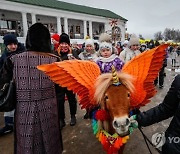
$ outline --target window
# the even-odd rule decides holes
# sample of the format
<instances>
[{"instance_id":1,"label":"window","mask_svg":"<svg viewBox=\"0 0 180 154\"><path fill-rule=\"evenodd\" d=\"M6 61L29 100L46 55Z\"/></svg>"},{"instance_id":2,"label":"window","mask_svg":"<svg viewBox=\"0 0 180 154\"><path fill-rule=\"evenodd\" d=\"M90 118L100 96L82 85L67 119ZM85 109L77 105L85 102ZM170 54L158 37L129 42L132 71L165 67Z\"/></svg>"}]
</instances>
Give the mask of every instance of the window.
<instances>
[{"instance_id":1,"label":"window","mask_svg":"<svg viewBox=\"0 0 180 154\"><path fill-rule=\"evenodd\" d=\"M6 34L11 33L15 34L19 36L18 31L18 21L4 20L0 20L0 35L3 36Z\"/></svg>"},{"instance_id":2,"label":"window","mask_svg":"<svg viewBox=\"0 0 180 154\"><path fill-rule=\"evenodd\" d=\"M0 28L3 29L7 29L8 27L7 21L3 20L0 20Z\"/></svg>"}]
</instances>

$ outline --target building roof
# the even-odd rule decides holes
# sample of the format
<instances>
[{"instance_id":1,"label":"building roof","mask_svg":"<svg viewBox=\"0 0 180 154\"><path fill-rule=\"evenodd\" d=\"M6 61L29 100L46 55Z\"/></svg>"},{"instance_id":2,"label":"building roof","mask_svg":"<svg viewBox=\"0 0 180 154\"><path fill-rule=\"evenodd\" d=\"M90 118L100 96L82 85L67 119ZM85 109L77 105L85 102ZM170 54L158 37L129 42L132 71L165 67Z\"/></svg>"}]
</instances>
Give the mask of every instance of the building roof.
<instances>
[{"instance_id":1,"label":"building roof","mask_svg":"<svg viewBox=\"0 0 180 154\"><path fill-rule=\"evenodd\" d=\"M100 16L104 17L111 18L119 19L127 21L128 20L116 14L111 11L104 9L95 8L81 5L74 4L60 1L54 0L5 0L8 1L20 3L32 5L38 6L51 8L54 9L58 9L68 11L74 12L87 14L91 15Z\"/></svg>"}]
</instances>

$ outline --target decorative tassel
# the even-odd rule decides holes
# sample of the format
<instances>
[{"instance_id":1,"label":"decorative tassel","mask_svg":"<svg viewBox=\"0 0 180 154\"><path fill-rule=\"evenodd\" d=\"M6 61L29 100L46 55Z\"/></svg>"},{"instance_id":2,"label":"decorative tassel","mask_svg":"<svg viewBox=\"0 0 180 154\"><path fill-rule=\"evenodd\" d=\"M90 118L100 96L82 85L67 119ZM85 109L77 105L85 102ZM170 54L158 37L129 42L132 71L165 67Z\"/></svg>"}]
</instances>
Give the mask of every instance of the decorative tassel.
<instances>
[{"instance_id":1,"label":"decorative tassel","mask_svg":"<svg viewBox=\"0 0 180 154\"><path fill-rule=\"evenodd\" d=\"M122 138L122 142L123 144L127 143L127 141L129 138L129 136L126 136Z\"/></svg>"},{"instance_id":2,"label":"decorative tassel","mask_svg":"<svg viewBox=\"0 0 180 154\"><path fill-rule=\"evenodd\" d=\"M102 139L102 132L100 132L99 137L99 141L103 140Z\"/></svg>"},{"instance_id":3,"label":"decorative tassel","mask_svg":"<svg viewBox=\"0 0 180 154\"><path fill-rule=\"evenodd\" d=\"M103 121L107 121L111 118L110 117L106 110L103 110L101 109L97 111L95 117L97 120Z\"/></svg>"},{"instance_id":4,"label":"decorative tassel","mask_svg":"<svg viewBox=\"0 0 180 154\"><path fill-rule=\"evenodd\" d=\"M115 141L114 146L115 148L119 149L122 145L122 140L123 139L119 138Z\"/></svg>"},{"instance_id":5,"label":"decorative tassel","mask_svg":"<svg viewBox=\"0 0 180 154\"><path fill-rule=\"evenodd\" d=\"M104 150L107 151L108 151L110 144L107 140L103 146Z\"/></svg>"},{"instance_id":6,"label":"decorative tassel","mask_svg":"<svg viewBox=\"0 0 180 154\"><path fill-rule=\"evenodd\" d=\"M99 138L100 131L98 131L96 135L96 138Z\"/></svg>"}]
</instances>

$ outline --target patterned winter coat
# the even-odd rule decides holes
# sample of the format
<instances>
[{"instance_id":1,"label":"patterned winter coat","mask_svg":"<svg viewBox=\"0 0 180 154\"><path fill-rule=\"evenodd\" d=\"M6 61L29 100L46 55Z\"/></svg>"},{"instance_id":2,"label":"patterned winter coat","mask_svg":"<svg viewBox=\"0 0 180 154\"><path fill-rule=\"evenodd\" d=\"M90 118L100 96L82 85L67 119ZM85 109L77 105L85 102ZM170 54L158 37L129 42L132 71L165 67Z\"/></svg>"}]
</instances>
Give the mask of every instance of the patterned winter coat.
<instances>
[{"instance_id":1,"label":"patterned winter coat","mask_svg":"<svg viewBox=\"0 0 180 154\"><path fill-rule=\"evenodd\" d=\"M16 84L16 88L17 102L15 116L15 153L20 154L58 154L62 153L62 142L61 133L59 127L58 111L57 102L54 84L47 76L37 69L37 66L43 64L48 64L57 61L57 57L46 55L41 54L43 53L27 51L29 52L24 52L19 54L13 55L10 59L12 63L13 67L13 77Z\"/></svg>"},{"instance_id":2,"label":"patterned winter coat","mask_svg":"<svg viewBox=\"0 0 180 154\"><path fill-rule=\"evenodd\" d=\"M118 71L120 71L122 68L124 64L124 62L122 62L118 56L114 54L113 54L108 58L99 57L99 58L96 63L97 63L100 69L101 73L110 73L112 68L111 66L114 65L115 69Z\"/></svg>"}]
</instances>

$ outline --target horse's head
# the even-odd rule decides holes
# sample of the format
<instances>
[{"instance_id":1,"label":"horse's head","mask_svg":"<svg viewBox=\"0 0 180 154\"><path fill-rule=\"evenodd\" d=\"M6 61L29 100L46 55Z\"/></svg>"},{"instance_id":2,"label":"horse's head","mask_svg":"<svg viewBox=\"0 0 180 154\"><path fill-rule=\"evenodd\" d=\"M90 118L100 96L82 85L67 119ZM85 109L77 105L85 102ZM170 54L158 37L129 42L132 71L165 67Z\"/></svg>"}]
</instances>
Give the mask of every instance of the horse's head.
<instances>
[{"instance_id":1,"label":"horse's head","mask_svg":"<svg viewBox=\"0 0 180 154\"><path fill-rule=\"evenodd\" d=\"M129 133L129 129L128 129L130 125L129 115L130 103L130 94L133 90L134 88L132 82L132 78L130 75L122 73L116 74L118 76L114 77L111 73L106 73L108 74L104 74L99 77L96 83L96 87L95 98L100 104L101 108L106 110L109 114L111 119L112 124L112 128L121 136L125 136Z\"/></svg>"}]
</instances>

